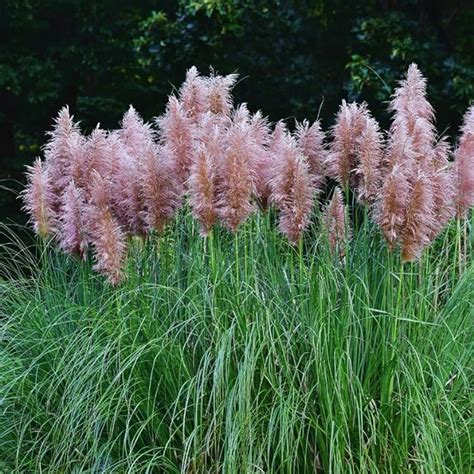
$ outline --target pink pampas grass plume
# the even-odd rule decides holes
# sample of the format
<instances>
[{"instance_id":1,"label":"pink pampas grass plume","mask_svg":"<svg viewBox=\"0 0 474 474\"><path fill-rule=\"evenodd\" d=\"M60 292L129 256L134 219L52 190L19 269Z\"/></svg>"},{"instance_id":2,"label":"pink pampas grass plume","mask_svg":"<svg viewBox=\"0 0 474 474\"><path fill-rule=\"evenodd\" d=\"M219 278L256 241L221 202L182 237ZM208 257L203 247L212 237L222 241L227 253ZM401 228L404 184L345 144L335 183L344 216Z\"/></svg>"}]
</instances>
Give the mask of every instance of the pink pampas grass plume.
<instances>
[{"instance_id":1,"label":"pink pampas grass plume","mask_svg":"<svg viewBox=\"0 0 474 474\"><path fill-rule=\"evenodd\" d=\"M313 182L313 187L317 190L319 190L324 180L324 165L326 161L327 150L324 143L325 139L325 135L321 128L320 120L315 121L311 126L307 120L305 120L301 123L296 122L296 129L294 134L297 142L298 148L305 158L308 164L308 168Z\"/></svg>"},{"instance_id":2,"label":"pink pampas grass plume","mask_svg":"<svg viewBox=\"0 0 474 474\"><path fill-rule=\"evenodd\" d=\"M228 116L233 106L231 91L237 80L238 76L237 74L232 74L224 76L216 75L212 69L211 73L207 81L208 94L207 99L207 110L215 114L219 114Z\"/></svg>"},{"instance_id":3,"label":"pink pampas grass plume","mask_svg":"<svg viewBox=\"0 0 474 474\"><path fill-rule=\"evenodd\" d=\"M456 195L456 214L458 218L463 219L467 217L470 208L474 206L474 106L471 106L467 111L464 117L458 146L454 154L455 175Z\"/></svg>"},{"instance_id":4,"label":"pink pampas grass plume","mask_svg":"<svg viewBox=\"0 0 474 474\"><path fill-rule=\"evenodd\" d=\"M38 157L32 165L27 167L27 183L26 188L22 191L21 196L24 202L24 209L29 215L29 221L33 226L35 232L40 238L45 239L56 232L57 226L56 214L52 208L52 204L55 196L53 192L49 173L40 159Z\"/></svg>"},{"instance_id":5,"label":"pink pampas grass plume","mask_svg":"<svg viewBox=\"0 0 474 474\"><path fill-rule=\"evenodd\" d=\"M154 142L154 134L149 124L145 123L136 110L130 105L128 110L124 115L122 120L121 127L118 131L118 134L128 155L140 162L145 150Z\"/></svg>"},{"instance_id":6,"label":"pink pampas grass plume","mask_svg":"<svg viewBox=\"0 0 474 474\"><path fill-rule=\"evenodd\" d=\"M332 129L332 135L333 139L326 160L326 166L328 175L338 181L341 186L345 186L350 182L352 183L355 170L357 166L358 150L359 138L366 122L367 112L365 103L360 105L355 103L348 104L343 100L336 117L336 121Z\"/></svg>"},{"instance_id":7,"label":"pink pampas grass plume","mask_svg":"<svg viewBox=\"0 0 474 474\"><path fill-rule=\"evenodd\" d=\"M143 202L143 219L149 229L153 229L160 233L162 232L167 222L173 217L181 202L179 184L173 172L172 164L165 148L154 145L147 148L144 153L143 162L143 171L141 175Z\"/></svg>"},{"instance_id":8,"label":"pink pampas grass plume","mask_svg":"<svg viewBox=\"0 0 474 474\"><path fill-rule=\"evenodd\" d=\"M278 158L275 161L274 175L270 183L272 192L271 199L276 205L280 212L279 223L280 230L288 239L293 244L299 241L310 220L311 212L313 204L313 190L311 178L309 174L308 165L303 156L300 152L294 139L289 134L286 138L285 143L280 146Z\"/></svg>"},{"instance_id":9,"label":"pink pampas grass plume","mask_svg":"<svg viewBox=\"0 0 474 474\"><path fill-rule=\"evenodd\" d=\"M60 220L59 245L66 253L78 255L85 260L88 247L88 238L86 230L86 208L85 195L83 190L77 187L73 181L71 181L65 191L62 199L63 203L60 216Z\"/></svg>"},{"instance_id":10,"label":"pink pampas grass plume","mask_svg":"<svg viewBox=\"0 0 474 474\"><path fill-rule=\"evenodd\" d=\"M231 125L226 134L226 145L223 157L218 166L218 200L217 205L219 217L225 226L234 233L238 227L253 211L252 196L254 191L255 179L253 168L254 156L255 151L252 142L249 138L250 134L248 124L239 123Z\"/></svg>"},{"instance_id":11,"label":"pink pampas grass plume","mask_svg":"<svg viewBox=\"0 0 474 474\"><path fill-rule=\"evenodd\" d=\"M351 237L351 233L347 217L347 211L343 201L343 195L340 189L337 186L334 190L332 198L330 202L325 209L323 214L322 221L323 228L328 238L330 249L333 254L337 253L341 259L344 257L347 244Z\"/></svg>"},{"instance_id":12,"label":"pink pampas grass plume","mask_svg":"<svg viewBox=\"0 0 474 474\"><path fill-rule=\"evenodd\" d=\"M188 117L182 106L176 98L172 96L169 99L165 114L157 119L157 123L160 129L160 136L161 144L164 145L171 154L173 161L176 173L182 186L187 182L194 155L194 143L193 138L195 133L191 119Z\"/></svg>"},{"instance_id":13,"label":"pink pampas grass plume","mask_svg":"<svg viewBox=\"0 0 474 474\"><path fill-rule=\"evenodd\" d=\"M117 221L113 216L110 204L109 186L107 184L97 172L93 172L92 181L91 203L88 212L88 227L94 249L95 264L93 268L96 271L105 275L109 283L113 285L119 284L123 279L124 275L123 270L126 248L125 237Z\"/></svg>"},{"instance_id":14,"label":"pink pampas grass plume","mask_svg":"<svg viewBox=\"0 0 474 474\"><path fill-rule=\"evenodd\" d=\"M393 166L391 171L387 176L384 183L376 205L375 220L379 226L390 250L393 250L401 237L405 224L407 210L409 203L411 186L405 169L402 164L398 163Z\"/></svg>"},{"instance_id":15,"label":"pink pampas grass plume","mask_svg":"<svg viewBox=\"0 0 474 474\"><path fill-rule=\"evenodd\" d=\"M424 173L420 171L413 185L406 211L405 222L401 239L401 243L402 251L401 256L403 262L409 262L414 261L419 258L424 247L430 243L430 236L432 231L434 218L433 211L434 207L432 186L429 179Z\"/></svg>"},{"instance_id":16,"label":"pink pampas grass plume","mask_svg":"<svg viewBox=\"0 0 474 474\"><path fill-rule=\"evenodd\" d=\"M202 113L206 112L206 108L208 103L208 88L205 79L200 76L196 67L192 66L186 73L186 78L179 91L179 100L186 114L195 122Z\"/></svg>"},{"instance_id":17,"label":"pink pampas grass plume","mask_svg":"<svg viewBox=\"0 0 474 474\"><path fill-rule=\"evenodd\" d=\"M53 196L53 210L58 211L61 204L61 196L71 180L72 171L73 167L80 168L80 164L74 163L82 155L77 151L82 139L78 125L74 123L73 118L69 112L68 106L62 108L54 122L53 130L47 134L51 137L45 146L45 161L44 166L48 169L48 173L51 181Z\"/></svg>"},{"instance_id":18,"label":"pink pampas grass plume","mask_svg":"<svg viewBox=\"0 0 474 474\"><path fill-rule=\"evenodd\" d=\"M355 171L357 200L364 204L374 204L382 184L383 137L378 124L374 118L367 116L359 138L358 148L357 152L358 158L358 163Z\"/></svg>"},{"instance_id":19,"label":"pink pampas grass plume","mask_svg":"<svg viewBox=\"0 0 474 474\"><path fill-rule=\"evenodd\" d=\"M87 138L83 147L84 159L81 167L74 179L78 186L86 190L86 196L90 195L90 188L92 184L92 180L93 172L95 171L104 177L109 177L111 173L111 163L110 148L108 140L108 135L105 130L100 128L100 124L97 124L96 128L92 131L91 135Z\"/></svg>"},{"instance_id":20,"label":"pink pampas grass plume","mask_svg":"<svg viewBox=\"0 0 474 474\"><path fill-rule=\"evenodd\" d=\"M434 216L432 231L430 236L430 240L434 240L442 231L455 214L455 177L452 164L449 160L450 148L447 138L443 137L438 142L433 150L433 157L427 170L432 187L433 194Z\"/></svg>"}]
</instances>

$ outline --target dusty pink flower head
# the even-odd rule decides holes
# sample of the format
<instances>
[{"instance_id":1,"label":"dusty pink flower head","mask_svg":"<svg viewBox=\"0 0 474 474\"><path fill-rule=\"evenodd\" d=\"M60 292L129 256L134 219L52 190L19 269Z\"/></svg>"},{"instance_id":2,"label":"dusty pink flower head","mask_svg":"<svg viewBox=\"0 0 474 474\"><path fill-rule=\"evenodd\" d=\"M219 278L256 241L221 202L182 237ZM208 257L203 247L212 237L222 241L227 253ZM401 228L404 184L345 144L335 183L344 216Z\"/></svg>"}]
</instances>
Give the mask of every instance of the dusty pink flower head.
<instances>
[{"instance_id":1,"label":"dusty pink flower head","mask_svg":"<svg viewBox=\"0 0 474 474\"><path fill-rule=\"evenodd\" d=\"M326 161L327 150L324 143L325 135L321 128L320 120L315 121L311 126L307 120L305 120L301 123L296 123L295 137L296 137L298 148L305 158L307 162L314 189L319 190L324 179L324 165Z\"/></svg>"},{"instance_id":2,"label":"dusty pink flower head","mask_svg":"<svg viewBox=\"0 0 474 474\"><path fill-rule=\"evenodd\" d=\"M211 73L207 80L208 95L207 96L207 110L215 114L229 115L233 105L231 91L236 82L238 77L237 74L232 74L224 76L216 75L212 69Z\"/></svg>"},{"instance_id":3,"label":"dusty pink flower head","mask_svg":"<svg viewBox=\"0 0 474 474\"><path fill-rule=\"evenodd\" d=\"M87 213L88 223L88 229L94 249L95 264L93 269L105 275L109 283L116 285L122 281L124 276L123 267L126 251L125 236L113 215L110 204L110 191L108 185L95 170L92 177L91 200Z\"/></svg>"},{"instance_id":4,"label":"dusty pink flower head","mask_svg":"<svg viewBox=\"0 0 474 474\"><path fill-rule=\"evenodd\" d=\"M402 261L407 262L413 261L419 258L424 247L429 244L435 217L433 214L434 205L433 198L433 191L431 183L427 176L423 172L419 172L410 194L409 201L406 211L405 223L401 237L402 255Z\"/></svg>"},{"instance_id":5,"label":"dusty pink flower head","mask_svg":"<svg viewBox=\"0 0 474 474\"><path fill-rule=\"evenodd\" d=\"M331 200L324 211L322 221L323 228L329 241L330 249L333 254L337 253L341 259L344 257L347 244L351 237L351 232L347 217L347 211L343 201L343 195L340 189L336 186Z\"/></svg>"},{"instance_id":6,"label":"dusty pink flower head","mask_svg":"<svg viewBox=\"0 0 474 474\"><path fill-rule=\"evenodd\" d=\"M409 68L405 79L401 81L399 86L395 91L393 98L390 104L390 109L393 113L393 122L391 127L391 131L401 128L411 137L413 149L417 156L417 161L424 162L429 158L436 139L436 129L434 123L435 114L433 109L426 97L426 80L421 73L417 65L412 63Z\"/></svg>"},{"instance_id":7,"label":"dusty pink flower head","mask_svg":"<svg viewBox=\"0 0 474 474\"><path fill-rule=\"evenodd\" d=\"M86 204L84 191L76 186L71 180L63 195L63 203L60 216L60 231L58 237L60 247L67 253L76 254L85 259L87 254L88 242L86 218Z\"/></svg>"},{"instance_id":8,"label":"dusty pink flower head","mask_svg":"<svg viewBox=\"0 0 474 474\"><path fill-rule=\"evenodd\" d=\"M357 162L357 167L355 171L356 191L357 197L359 201L365 204L370 204L374 203L380 190L382 183L383 138L377 121L370 116L366 116L364 125L360 134L357 153L358 157Z\"/></svg>"},{"instance_id":9,"label":"dusty pink flower head","mask_svg":"<svg viewBox=\"0 0 474 474\"><path fill-rule=\"evenodd\" d=\"M194 121L196 121L202 113L206 112L206 108L208 103L208 87L205 78L201 77L196 67L192 66L186 73L186 78L179 91L179 100L186 114Z\"/></svg>"},{"instance_id":10,"label":"dusty pink flower head","mask_svg":"<svg viewBox=\"0 0 474 474\"><path fill-rule=\"evenodd\" d=\"M92 184L92 177L94 170L103 177L108 178L111 172L111 159L110 148L108 140L108 135L105 130L100 128L100 123L95 128L85 142L83 149L84 157L81 171L75 180L78 186L84 188L88 197L89 193Z\"/></svg>"},{"instance_id":11,"label":"dusty pink flower head","mask_svg":"<svg viewBox=\"0 0 474 474\"><path fill-rule=\"evenodd\" d=\"M29 221L33 226L35 233L44 239L56 232L57 226L56 214L52 207L52 203L55 197L52 190L51 181L48 170L44 166L40 158L37 158L32 166L27 166L27 184L21 195L24 202L24 209L29 215Z\"/></svg>"},{"instance_id":12,"label":"dusty pink flower head","mask_svg":"<svg viewBox=\"0 0 474 474\"><path fill-rule=\"evenodd\" d=\"M180 194L180 186L174 173L170 157L167 154L165 148L153 144L144 151L143 162L143 169L140 174L140 178L142 186L143 204L142 216L144 221L149 229L153 229L160 233L162 232L166 224L173 216L181 203Z\"/></svg>"},{"instance_id":13,"label":"dusty pink flower head","mask_svg":"<svg viewBox=\"0 0 474 474\"><path fill-rule=\"evenodd\" d=\"M153 132L149 124L145 123L133 106L130 106L128 110L124 115L122 120L121 129L118 130L118 134L123 144L128 155L140 162L145 150L152 144L154 139Z\"/></svg>"},{"instance_id":14,"label":"dusty pink flower head","mask_svg":"<svg viewBox=\"0 0 474 474\"><path fill-rule=\"evenodd\" d=\"M474 207L474 105L469 108L464 116L463 123L459 140L458 146L454 154L456 195L456 210L458 218L466 218L471 207Z\"/></svg>"},{"instance_id":15,"label":"dusty pink flower head","mask_svg":"<svg viewBox=\"0 0 474 474\"><path fill-rule=\"evenodd\" d=\"M272 192L271 199L276 205L280 212L279 225L280 231L293 243L297 243L309 223L313 204L313 188L311 178L309 174L308 165L300 151L293 137L287 135L279 150L278 156L275 160L273 177L270 183Z\"/></svg>"},{"instance_id":16,"label":"dusty pink flower head","mask_svg":"<svg viewBox=\"0 0 474 474\"><path fill-rule=\"evenodd\" d=\"M221 161L218 165L218 200L217 205L219 217L227 228L235 232L240 224L247 218L254 209L252 202L252 197L255 185L255 177L253 167L255 150L253 142L250 138L250 128L248 124L242 123L236 123L231 125L226 134L224 154Z\"/></svg>"},{"instance_id":17,"label":"dusty pink flower head","mask_svg":"<svg viewBox=\"0 0 474 474\"><path fill-rule=\"evenodd\" d=\"M381 192L378 197L374 217L382 232L390 250L393 250L399 241L405 225L406 214L409 203L411 187L407 173L402 164L396 163L386 177Z\"/></svg>"},{"instance_id":18,"label":"dusty pink flower head","mask_svg":"<svg viewBox=\"0 0 474 474\"><path fill-rule=\"evenodd\" d=\"M360 105L355 103L348 104L343 100L337 115L335 124L332 128L332 135L333 139L326 160L327 172L329 176L337 180L342 186L346 186L350 181L351 185L354 177L354 172L357 166L360 135L366 124L368 112L365 104Z\"/></svg>"},{"instance_id":19,"label":"dusty pink flower head","mask_svg":"<svg viewBox=\"0 0 474 474\"><path fill-rule=\"evenodd\" d=\"M51 183L53 195L53 207L55 211L58 211L61 205L61 196L71 180L73 171L81 168L82 164L77 162L82 157L81 148L83 139L78 126L74 121L69 112L68 106L62 108L54 122L53 130L47 134L51 137L44 148L45 160L44 166L47 168Z\"/></svg>"},{"instance_id":20,"label":"dusty pink flower head","mask_svg":"<svg viewBox=\"0 0 474 474\"><path fill-rule=\"evenodd\" d=\"M193 127L193 123L186 113L179 101L174 97L170 96L165 114L157 119L157 123L160 129L160 136L161 144L165 146L171 155L177 176L182 186L184 186L189 177L190 168L192 164L194 155L194 143L193 138L195 134Z\"/></svg>"}]
</instances>

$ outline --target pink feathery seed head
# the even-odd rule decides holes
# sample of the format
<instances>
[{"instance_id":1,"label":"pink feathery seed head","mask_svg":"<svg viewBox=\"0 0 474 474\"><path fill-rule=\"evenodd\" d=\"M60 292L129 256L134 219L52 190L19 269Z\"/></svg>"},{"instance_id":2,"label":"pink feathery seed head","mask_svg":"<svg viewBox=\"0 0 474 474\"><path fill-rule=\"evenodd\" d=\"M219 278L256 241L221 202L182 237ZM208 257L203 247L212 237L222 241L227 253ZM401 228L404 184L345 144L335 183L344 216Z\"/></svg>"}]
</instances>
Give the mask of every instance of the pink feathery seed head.
<instances>
[{"instance_id":1,"label":"pink feathery seed head","mask_svg":"<svg viewBox=\"0 0 474 474\"><path fill-rule=\"evenodd\" d=\"M424 247L430 243L430 237L433 228L435 216L433 215L434 205L433 191L432 184L427 176L421 171L420 171L410 193L408 205L406 211L405 223L401 237L402 257L402 262L410 262L419 258Z\"/></svg>"},{"instance_id":2,"label":"pink feathery seed head","mask_svg":"<svg viewBox=\"0 0 474 474\"><path fill-rule=\"evenodd\" d=\"M157 119L157 123L159 127L160 141L167 149L172 154L175 171L183 187L188 179L191 165L193 161L194 151L194 137L196 133L192 122L175 96L170 96L165 114Z\"/></svg>"},{"instance_id":3,"label":"pink feathery seed head","mask_svg":"<svg viewBox=\"0 0 474 474\"><path fill-rule=\"evenodd\" d=\"M199 221L202 236L207 236L215 223L217 219L217 198L216 165L216 156L212 153L212 148L207 147L205 143L201 143L198 147L196 155L196 159L192 166L189 182L189 201L193 215Z\"/></svg>"},{"instance_id":4,"label":"pink feathery seed head","mask_svg":"<svg viewBox=\"0 0 474 474\"><path fill-rule=\"evenodd\" d=\"M94 171L100 174L105 179L107 179L111 173L111 155L110 144L108 140L108 134L104 129L100 128L100 123L95 128L85 142L83 147L84 159L80 174L76 182L79 187L83 187L86 191L86 195L89 194L92 183L92 175Z\"/></svg>"},{"instance_id":5,"label":"pink feathery seed head","mask_svg":"<svg viewBox=\"0 0 474 474\"><path fill-rule=\"evenodd\" d=\"M232 110L231 115L232 122L234 125L241 124L249 124L251 120L251 114L246 103L240 103L236 108Z\"/></svg>"},{"instance_id":6,"label":"pink feathery seed head","mask_svg":"<svg viewBox=\"0 0 474 474\"><path fill-rule=\"evenodd\" d=\"M402 163L396 163L386 177L381 192L378 196L374 215L374 219L379 226L390 250L393 250L399 241L406 221L406 214L409 203L411 185Z\"/></svg>"},{"instance_id":7,"label":"pink feathery seed head","mask_svg":"<svg viewBox=\"0 0 474 474\"><path fill-rule=\"evenodd\" d=\"M389 174L396 165L403 168L409 174L416 164L416 155L413 149L412 141L405 127L397 127L389 132L388 140L383 161L383 173L385 176Z\"/></svg>"},{"instance_id":8,"label":"pink feathery seed head","mask_svg":"<svg viewBox=\"0 0 474 474\"><path fill-rule=\"evenodd\" d=\"M325 140L325 135L321 128L320 120L315 121L311 126L307 120L305 120L301 123L296 123L295 135L297 142L298 148L305 158L308 164L309 172L312 178L313 186L316 190L319 190L324 179L324 165L326 161L327 150L324 142Z\"/></svg>"},{"instance_id":9,"label":"pink feathery seed head","mask_svg":"<svg viewBox=\"0 0 474 474\"><path fill-rule=\"evenodd\" d=\"M308 165L300 151L293 137L287 136L284 143L280 148L279 158L275 162L275 166L274 175L270 182L271 192L272 190L271 199L276 205L280 212L279 225L280 231L285 235L291 243L297 243L309 223L313 204L313 188L311 178L309 174Z\"/></svg>"},{"instance_id":10,"label":"pink feathery seed head","mask_svg":"<svg viewBox=\"0 0 474 474\"><path fill-rule=\"evenodd\" d=\"M186 73L186 78L179 91L179 98L184 110L193 121L196 121L200 115L206 111L208 96L208 87L205 79L201 77L196 67L192 66Z\"/></svg>"},{"instance_id":11,"label":"pink feathery seed head","mask_svg":"<svg viewBox=\"0 0 474 474\"><path fill-rule=\"evenodd\" d=\"M330 248L333 254L337 252L340 258L343 258L345 254L345 248L351 237L351 232L347 217L347 210L344 204L342 191L337 186L333 193L331 200L325 209L323 214L322 223L323 227L328 239Z\"/></svg>"},{"instance_id":12,"label":"pink feathery seed head","mask_svg":"<svg viewBox=\"0 0 474 474\"><path fill-rule=\"evenodd\" d=\"M72 168L76 165L75 161L78 157L77 150L77 145L82 139L78 124L74 122L72 117L69 112L67 105L60 110L54 122L53 130L48 133L49 139L44 148L45 160L44 166L48 169L48 173L52 184L53 200L52 205L55 211L58 211L61 205L61 198L64 191L71 179L71 174Z\"/></svg>"},{"instance_id":13,"label":"pink feathery seed head","mask_svg":"<svg viewBox=\"0 0 474 474\"><path fill-rule=\"evenodd\" d=\"M361 104L352 103L348 104L343 100L336 117L336 121L332 129L332 135L333 139L331 143L329 153L327 154L326 161L327 172L329 176L335 179L344 187L353 176L357 163L357 158L358 146L360 135L365 125L368 113L365 103Z\"/></svg>"},{"instance_id":14,"label":"pink feathery seed head","mask_svg":"<svg viewBox=\"0 0 474 474\"><path fill-rule=\"evenodd\" d=\"M208 91L207 100L207 110L215 114L229 115L233 105L233 101L231 91L237 81L238 75L236 74L232 74L224 76L216 75L214 71L211 68L211 73L206 82Z\"/></svg>"},{"instance_id":15,"label":"pink feathery seed head","mask_svg":"<svg viewBox=\"0 0 474 474\"><path fill-rule=\"evenodd\" d=\"M249 126L246 124L239 123L233 125L228 129L225 140L226 146L223 158L218 170L218 187L217 191L218 199L217 205L218 215L224 225L234 233L240 224L247 218L254 209L252 202L252 197L255 186L255 179L253 167L253 155L254 151L252 142L249 138Z\"/></svg>"},{"instance_id":16,"label":"pink feathery seed head","mask_svg":"<svg viewBox=\"0 0 474 474\"><path fill-rule=\"evenodd\" d=\"M382 174L383 146L383 136L380 130L378 122L374 118L367 116L365 121L365 125L360 135L357 153L358 157L358 164L355 172L357 185L356 186L357 197L360 202L366 204L374 204L382 184Z\"/></svg>"},{"instance_id":17,"label":"pink feathery seed head","mask_svg":"<svg viewBox=\"0 0 474 474\"><path fill-rule=\"evenodd\" d=\"M463 123L459 140L458 146L454 154L455 177L456 195L455 199L456 205L456 213L458 218L463 219L467 217L470 208L474 206L474 105L469 108L464 116Z\"/></svg>"},{"instance_id":18,"label":"pink feathery seed head","mask_svg":"<svg viewBox=\"0 0 474 474\"><path fill-rule=\"evenodd\" d=\"M92 184L91 201L87 212L89 232L94 249L95 264L93 269L105 275L109 283L113 285L118 285L124 278L123 267L126 251L125 236L113 215L109 204L110 200L107 185L99 174L94 171L92 178Z\"/></svg>"},{"instance_id":19,"label":"pink feathery seed head","mask_svg":"<svg viewBox=\"0 0 474 474\"><path fill-rule=\"evenodd\" d=\"M274 155L278 155L281 147L285 144L287 137L289 133L286 124L281 120L275 124L274 129L270 136L268 147L270 152Z\"/></svg>"},{"instance_id":20,"label":"pink feathery seed head","mask_svg":"<svg viewBox=\"0 0 474 474\"><path fill-rule=\"evenodd\" d=\"M76 186L72 180L65 191L63 197L63 205L61 210L60 219L59 245L66 253L78 255L85 260L87 254L88 244L88 240L86 220L86 203L84 191Z\"/></svg>"},{"instance_id":21,"label":"pink feathery seed head","mask_svg":"<svg viewBox=\"0 0 474 474\"><path fill-rule=\"evenodd\" d=\"M118 132L120 138L128 154L133 158L139 161L144 153L144 149L152 144L154 139L154 134L150 125L144 122L136 110L130 105L128 111L124 114L121 125L121 128Z\"/></svg>"},{"instance_id":22,"label":"pink feathery seed head","mask_svg":"<svg viewBox=\"0 0 474 474\"><path fill-rule=\"evenodd\" d=\"M32 166L28 166L26 174L27 178L27 183L26 188L22 191L21 196L24 202L23 208L29 215L29 221L33 226L35 233L43 239L55 233L57 229L57 219L56 214L52 207L55 195L53 193L49 173L40 159L41 158L37 158Z\"/></svg>"},{"instance_id":23,"label":"pink feathery seed head","mask_svg":"<svg viewBox=\"0 0 474 474\"><path fill-rule=\"evenodd\" d=\"M142 181L143 205L143 219L149 229L153 229L160 233L162 232L166 224L174 215L181 204L180 193L180 186L174 173L173 173L171 160L164 147L154 146L147 149L144 156L144 165L141 179Z\"/></svg>"}]
</instances>

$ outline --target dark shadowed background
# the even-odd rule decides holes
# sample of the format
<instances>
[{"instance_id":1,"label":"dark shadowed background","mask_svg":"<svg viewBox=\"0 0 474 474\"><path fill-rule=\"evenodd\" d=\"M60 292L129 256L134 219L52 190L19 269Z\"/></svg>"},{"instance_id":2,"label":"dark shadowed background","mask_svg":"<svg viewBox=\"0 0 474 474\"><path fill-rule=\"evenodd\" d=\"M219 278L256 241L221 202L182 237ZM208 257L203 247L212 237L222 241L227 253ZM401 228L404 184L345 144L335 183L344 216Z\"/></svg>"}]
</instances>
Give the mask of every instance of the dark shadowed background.
<instances>
[{"instance_id":1,"label":"dark shadowed background","mask_svg":"<svg viewBox=\"0 0 474 474\"><path fill-rule=\"evenodd\" d=\"M474 97L474 0L259 0L141 0L137 1L123 0L1 0L0 5L0 220L22 222L19 202L12 191L20 189L24 166L39 155L53 117L61 106L68 104L85 132L89 132L99 121L106 128L115 128L128 105L132 103L147 120L162 113L168 94L182 82L186 69L194 64L205 74L211 65L222 74L238 72L242 78L234 92L237 102L248 102L250 110L260 109L273 120L281 118L316 119L319 110L326 130L342 98L367 102L377 118L386 127L388 115L385 109L392 89L411 61L416 61L429 80L429 97L436 109L439 131L454 135L465 110Z\"/></svg>"}]
</instances>

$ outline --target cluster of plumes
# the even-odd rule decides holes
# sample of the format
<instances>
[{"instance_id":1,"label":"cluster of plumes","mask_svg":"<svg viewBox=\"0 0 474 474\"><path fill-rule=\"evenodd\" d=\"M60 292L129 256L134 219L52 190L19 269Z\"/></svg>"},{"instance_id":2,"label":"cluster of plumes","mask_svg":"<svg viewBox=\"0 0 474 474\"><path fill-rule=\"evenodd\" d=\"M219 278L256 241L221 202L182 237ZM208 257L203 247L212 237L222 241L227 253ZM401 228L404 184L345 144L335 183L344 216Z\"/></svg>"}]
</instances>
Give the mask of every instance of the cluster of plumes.
<instances>
[{"instance_id":1,"label":"cluster of plumes","mask_svg":"<svg viewBox=\"0 0 474 474\"><path fill-rule=\"evenodd\" d=\"M474 189L474 123L472 106L466 114L459 145L454 154L454 161L450 159L450 147L446 138L437 136L434 120L434 111L426 97L426 81L416 65L412 64L409 68L406 77L395 91L390 107L393 117L382 167L383 179L383 187L377 198L375 217L390 248L400 246L403 261L412 261L417 259L425 247L437 237L456 213L461 218L466 216L467 211L474 203L473 195Z\"/></svg>"},{"instance_id":2,"label":"cluster of plumes","mask_svg":"<svg viewBox=\"0 0 474 474\"><path fill-rule=\"evenodd\" d=\"M44 150L44 160L37 159L28 170L28 185L23 193L26 210L37 234L43 238L53 237L64 251L85 258L93 250L96 270L106 275L111 284L118 284L123 277L127 242L133 236L145 237L151 232L161 233L183 203L187 201L204 237L208 235L217 221L234 233L254 210L274 206L278 211L280 230L292 244L298 242L310 221L313 208L327 176L339 183L324 213L322 223L327 233L331 250L342 258L350 235L348 211L343 198L351 191L360 204L368 207L391 248L401 245L403 260L415 260L455 214L462 219L474 202L474 106L466 114L461 136L452 163L449 142L436 136L433 110L426 98L426 82L415 65L411 65L406 78L395 92L391 105L393 122L386 139L365 104L342 103L331 131L331 140L328 146L319 121L297 123L292 134L281 120L272 126L262 112L250 113L246 104L234 105L231 94L237 75L221 76L213 72L206 78L192 66L177 95L170 96L165 112L153 124L145 123L132 106L124 116L119 130L106 131L98 125L88 137L84 136L66 107L60 111Z\"/></svg>"}]
</instances>

